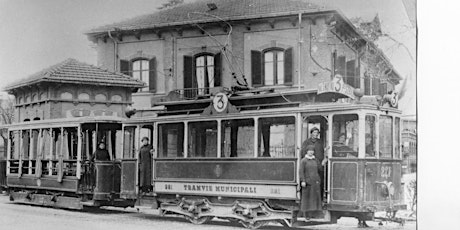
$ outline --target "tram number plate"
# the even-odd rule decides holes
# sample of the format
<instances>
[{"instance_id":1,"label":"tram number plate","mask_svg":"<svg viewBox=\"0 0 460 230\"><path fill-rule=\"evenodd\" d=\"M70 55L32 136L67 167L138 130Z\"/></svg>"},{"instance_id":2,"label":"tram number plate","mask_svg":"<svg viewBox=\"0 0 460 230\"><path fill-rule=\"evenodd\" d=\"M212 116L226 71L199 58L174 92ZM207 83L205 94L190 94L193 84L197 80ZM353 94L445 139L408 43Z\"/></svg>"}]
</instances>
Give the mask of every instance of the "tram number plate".
<instances>
[{"instance_id":1,"label":"tram number plate","mask_svg":"<svg viewBox=\"0 0 460 230\"><path fill-rule=\"evenodd\" d=\"M391 166L386 165L382 165L384 166L381 166L381 171L380 169L381 177L384 178L389 178L391 176L391 172L392 170Z\"/></svg>"}]
</instances>

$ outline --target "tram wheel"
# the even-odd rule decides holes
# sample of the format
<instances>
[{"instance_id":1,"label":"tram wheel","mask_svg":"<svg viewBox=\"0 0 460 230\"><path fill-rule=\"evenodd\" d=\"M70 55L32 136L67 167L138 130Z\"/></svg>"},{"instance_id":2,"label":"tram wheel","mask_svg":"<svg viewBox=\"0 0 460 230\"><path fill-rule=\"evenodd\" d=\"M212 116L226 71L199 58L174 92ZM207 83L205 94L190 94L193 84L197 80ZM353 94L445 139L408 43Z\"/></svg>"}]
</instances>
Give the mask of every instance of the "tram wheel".
<instances>
[{"instance_id":1,"label":"tram wheel","mask_svg":"<svg viewBox=\"0 0 460 230\"><path fill-rule=\"evenodd\" d=\"M203 224L211 220L212 218L213 220L213 216L194 217L186 216L186 219L192 223L198 225Z\"/></svg>"},{"instance_id":2,"label":"tram wheel","mask_svg":"<svg viewBox=\"0 0 460 230\"><path fill-rule=\"evenodd\" d=\"M260 221L250 222L242 221L240 222L245 228L252 229L257 229L267 224L267 222L265 221Z\"/></svg>"}]
</instances>

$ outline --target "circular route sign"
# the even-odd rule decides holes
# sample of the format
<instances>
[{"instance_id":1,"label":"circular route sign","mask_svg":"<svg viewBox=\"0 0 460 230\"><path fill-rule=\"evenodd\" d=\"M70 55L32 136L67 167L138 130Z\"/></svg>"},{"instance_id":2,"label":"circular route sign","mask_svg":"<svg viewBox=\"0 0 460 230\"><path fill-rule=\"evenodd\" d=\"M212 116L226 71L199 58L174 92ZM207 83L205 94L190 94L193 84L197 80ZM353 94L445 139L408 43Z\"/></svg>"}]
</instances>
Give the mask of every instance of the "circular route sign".
<instances>
[{"instance_id":1,"label":"circular route sign","mask_svg":"<svg viewBox=\"0 0 460 230\"><path fill-rule=\"evenodd\" d=\"M220 113L224 111L225 111L226 107L227 109L228 103L228 98L226 94L222 93L218 93L214 96L213 101L213 106L216 111Z\"/></svg>"}]
</instances>

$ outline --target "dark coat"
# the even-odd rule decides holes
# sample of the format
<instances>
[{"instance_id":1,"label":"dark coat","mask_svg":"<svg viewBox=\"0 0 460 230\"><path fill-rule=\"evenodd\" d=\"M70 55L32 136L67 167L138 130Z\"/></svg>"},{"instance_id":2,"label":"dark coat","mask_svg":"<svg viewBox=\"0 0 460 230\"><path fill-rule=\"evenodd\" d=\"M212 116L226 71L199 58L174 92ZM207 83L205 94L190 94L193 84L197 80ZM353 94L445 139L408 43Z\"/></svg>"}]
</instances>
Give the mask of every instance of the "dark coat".
<instances>
[{"instance_id":1,"label":"dark coat","mask_svg":"<svg viewBox=\"0 0 460 230\"><path fill-rule=\"evenodd\" d=\"M309 138L303 142L301 149L301 157L303 158L306 154L306 147L310 145L314 146L315 150L314 151L314 155L317 160L321 163L323 161L324 157L324 147L321 140L316 138ZM320 167L319 170L322 170L322 167Z\"/></svg>"},{"instance_id":2,"label":"dark coat","mask_svg":"<svg viewBox=\"0 0 460 230\"><path fill-rule=\"evenodd\" d=\"M152 169L152 159L150 151L153 147L150 145L145 145L140 148L139 156L140 168L140 185L143 186L147 186L151 185Z\"/></svg>"},{"instance_id":3,"label":"dark coat","mask_svg":"<svg viewBox=\"0 0 460 230\"><path fill-rule=\"evenodd\" d=\"M110 161L110 157L109 153L107 149L100 149L98 148L94 153L92 157L92 161L96 160L103 161Z\"/></svg>"},{"instance_id":4,"label":"dark coat","mask_svg":"<svg viewBox=\"0 0 460 230\"><path fill-rule=\"evenodd\" d=\"M300 211L304 212L309 211L322 210L322 205L321 196L320 177L318 173L318 168L319 162L315 159L303 158L300 163L299 176L301 182L306 182L306 187L302 187L301 194L301 200Z\"/></svg>"}]
</instances>

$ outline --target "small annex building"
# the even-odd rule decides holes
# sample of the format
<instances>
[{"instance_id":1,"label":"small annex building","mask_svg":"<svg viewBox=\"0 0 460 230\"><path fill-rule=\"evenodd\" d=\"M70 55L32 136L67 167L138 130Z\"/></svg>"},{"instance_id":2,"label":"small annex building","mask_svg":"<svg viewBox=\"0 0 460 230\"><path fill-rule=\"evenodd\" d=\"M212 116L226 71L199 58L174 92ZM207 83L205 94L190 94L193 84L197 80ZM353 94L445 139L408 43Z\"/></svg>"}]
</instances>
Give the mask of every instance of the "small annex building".
<instances>
[{"instance_id":1,"label":"small annex building","mask_svg":"<svg viewBox=\"0 0 460 230\"><path fill-rule=\"evenodd\" d=\"M5 91L15 96L15 107L14 122L23 122L27 121L89 116L108 116L125 117L125 109L132 104L132 100L131 93L146 85L140 81L126 75L101 68L72 59L67 60L45 69L22 80L16 82L4 88Z\"/></svg>"}]
</instances>

